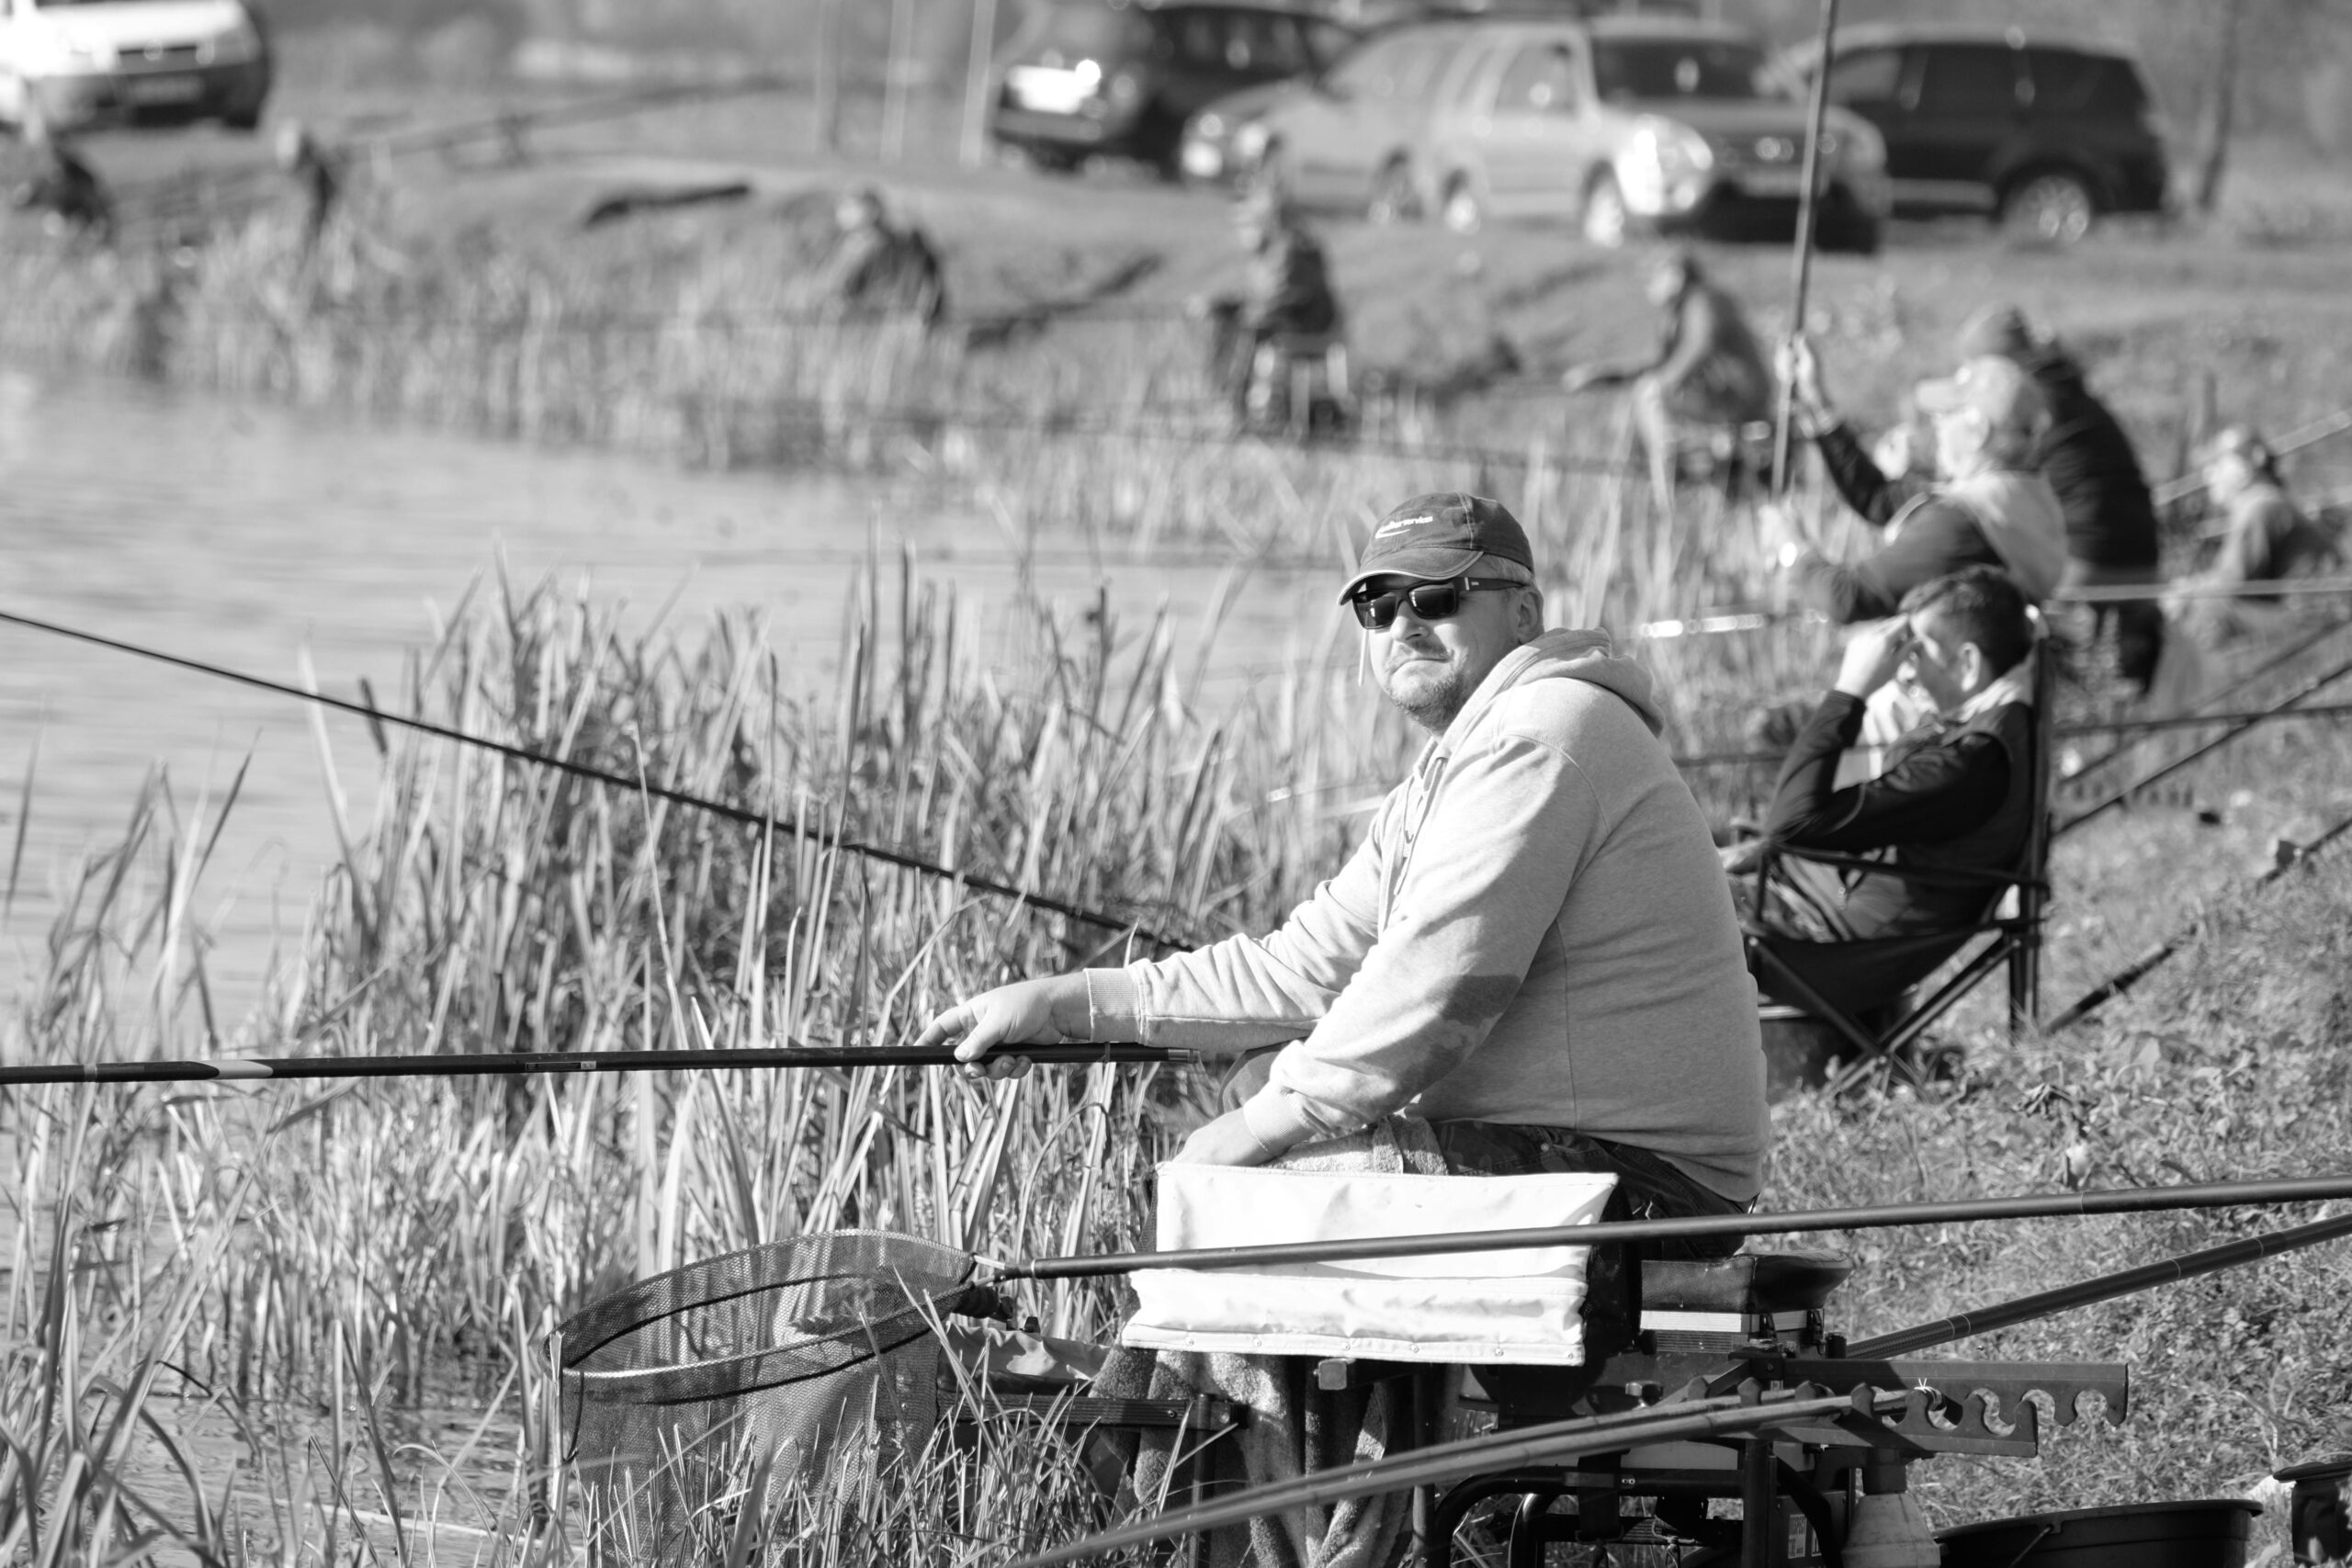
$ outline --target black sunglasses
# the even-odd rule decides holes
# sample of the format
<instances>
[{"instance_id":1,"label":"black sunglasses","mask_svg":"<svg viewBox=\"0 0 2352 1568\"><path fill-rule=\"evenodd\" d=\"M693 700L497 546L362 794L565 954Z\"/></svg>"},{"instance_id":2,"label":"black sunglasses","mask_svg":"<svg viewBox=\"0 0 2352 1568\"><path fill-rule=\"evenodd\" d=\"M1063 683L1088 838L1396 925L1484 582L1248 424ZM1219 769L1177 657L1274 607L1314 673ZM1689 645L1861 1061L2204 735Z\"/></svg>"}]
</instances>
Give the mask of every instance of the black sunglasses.
<instances>
[{"instance_id":1,"label":"black sunglasses","mask_svg":"<svg viewBox=\"0 0 2352 1568\"><path fill-rule=\"evenodd\" d=\"M1527 585L1504 580L1484 580L1467 577L1419 583L1408 589L1374 592L1368 584L1351 594L1349 602L1361 626L1374 632L1387 629L1394 622L1400 606L1409 608L1416 618L1424 621L1446 620L1459 614L1463 594L1478 592L1509 590Z\"/></svg>"}]
</instances>

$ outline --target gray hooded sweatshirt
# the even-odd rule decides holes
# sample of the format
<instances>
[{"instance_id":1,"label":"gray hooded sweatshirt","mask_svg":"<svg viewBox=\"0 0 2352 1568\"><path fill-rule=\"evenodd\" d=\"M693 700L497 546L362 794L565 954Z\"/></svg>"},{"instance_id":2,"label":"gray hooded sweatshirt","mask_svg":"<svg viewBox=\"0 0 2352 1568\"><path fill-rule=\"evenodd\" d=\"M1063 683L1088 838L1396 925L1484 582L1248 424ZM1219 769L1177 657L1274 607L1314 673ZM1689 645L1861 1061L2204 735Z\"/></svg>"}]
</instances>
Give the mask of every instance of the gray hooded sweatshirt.
<instances>
[{"instance_id":1,"label":"gray hooded sweatshirt","mask_svg":"<svg viewBox=\"0 0 2352 1568\"><path fill-rule=\"evenodd\" d=\"M1506 657L1381 807L1368 836L1345 866L1266 938L1237 937L1196 952L1089 975L1095 1036L1227 1053L1283 1043L1266 1086L1242 1107L1251 1133L1274 1148L1351 1134L1387 1114L1566 1127L1662 1155L1709 1188L1743 1203L1758 1194L1769 1134L1757 1005L1728 890L1700 810L1665 750L1645 671L1611 653L1606 633L1553 630Z\"/></svg>"}]
</instances>

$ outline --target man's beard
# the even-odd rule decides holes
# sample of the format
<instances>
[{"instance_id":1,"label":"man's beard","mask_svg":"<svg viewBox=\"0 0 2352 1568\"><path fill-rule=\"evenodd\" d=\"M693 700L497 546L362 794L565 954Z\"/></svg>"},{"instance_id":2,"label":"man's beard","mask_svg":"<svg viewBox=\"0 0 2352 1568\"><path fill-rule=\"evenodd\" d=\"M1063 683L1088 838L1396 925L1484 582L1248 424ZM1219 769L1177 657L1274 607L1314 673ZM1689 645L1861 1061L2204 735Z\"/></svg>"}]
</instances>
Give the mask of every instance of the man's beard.
<instances>
[{"instance_id":1,"label":"man's beard","mask_svg":"<svg viewBox=\"0 0 2352 1568\"><path fill-rule=\"evenodd\" d=\"M1388 692L1389 700L1411 720L1432 734L1442 734L1463 709L1471 693L1457 671L1448 670L1440 682L1420 687L1408 696Z\"/></svg>"}]
</instances>

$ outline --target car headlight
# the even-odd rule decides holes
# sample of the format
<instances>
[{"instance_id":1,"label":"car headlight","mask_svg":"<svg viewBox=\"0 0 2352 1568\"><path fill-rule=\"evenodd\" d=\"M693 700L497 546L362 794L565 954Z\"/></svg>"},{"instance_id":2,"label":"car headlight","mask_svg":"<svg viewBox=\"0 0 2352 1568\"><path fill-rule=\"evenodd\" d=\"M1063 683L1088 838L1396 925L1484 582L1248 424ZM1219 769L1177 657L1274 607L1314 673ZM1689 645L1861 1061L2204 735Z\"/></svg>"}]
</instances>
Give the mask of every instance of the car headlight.
<instances>
[{"instance_id":1,"label":"car headlight","mask_svg":"<svg viewBox=\"0 0 2352 1568\"><path fill-rule=\"evenodd\" d=\"M1703 177L1715 164L1713 150L1702 136L1687 125L1659 117L1645 116L1638 120L1618 162L1620 187L1629 206L1637 211L1650 214L1693 206L1703 193Z\"/></svg>"},{"instance_id":2,"label":"car headlight","mask_svg":"<svg viewBox=\"0 0 2352 1568\"><path fill-rule=\"evenodd\" d=\"M56 69L68 72L112 70L118 62L115 50L102 38L61 28L48 34L49 48L43 51L37 47L32 52L36 57L45 52Z\"/></svg>"},{"instance_id":3,"label":"car headlight","mask_svg":"<svg viewBox=\"0 0 2352 1568\"><path fill-rule=\"evenodd\" d=\"M1193 134L1196 140L1213 141L1224 137L1227 129L1223 118L1214 110L1199 115L1193 122Z\"/></svg>"},{"instance_id":4,"label":"car headlight","mask_svg":"<svg viewBox=\"0 0 2352 1568\"><path fill-rule=\"evenodd\" d=\"M1234 134L1232 146L1237 158L1245 161L1254 161L1263 154L1269 140L1268 127L1262 121L1250 121L1238 128Z\"/></svg>"},{"instance_id":5,"label":"car headlight","mask_svg":"<svg viewBox=\"0 0 2352 1568\"><path fill-rule=\"evenodd\" d=\"M1841 165L1851 171L1867 174L1882 171L1886 164L1886 148L1883 135L1868 120L1859 118L1840 125L1836 134L1836 146L1842 149Z\"/></svg>"},{"instance_id":6,"label":"car headlight","mask_svg":"<svg viewBox=\"0 0 2352 1568\"><path fill-rule=\"evenodd\" d=\"M249 62L258 57L262 51L261 37L249 17L241 15L236 21L211 41L209 49L211 60L222 63L237 63Z\"/></svg>"}]
</instances>

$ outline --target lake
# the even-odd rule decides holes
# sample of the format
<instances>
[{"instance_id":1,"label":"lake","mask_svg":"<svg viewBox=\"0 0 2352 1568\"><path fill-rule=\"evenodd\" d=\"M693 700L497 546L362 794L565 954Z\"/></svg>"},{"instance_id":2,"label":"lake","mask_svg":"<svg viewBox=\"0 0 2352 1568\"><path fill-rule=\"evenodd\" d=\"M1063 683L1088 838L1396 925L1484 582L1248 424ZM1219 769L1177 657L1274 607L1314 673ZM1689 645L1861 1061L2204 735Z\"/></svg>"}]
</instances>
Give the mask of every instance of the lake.
<instances>
[{"instance_id":1,"label":"lake","mask_svg":"<svg viewBox=\"0 0 2352 1568\"><path fill-rule=\"evenodd\" d=\"M121 381L36 377L0 368L0 510L16 567L0 608L294 684L306 652L325 692L354 696L363 677L387 703L399 692L406 652L433 645L436 622L499 563L518 586L550 579L622 608L626 625L645 626L673 597L668 623L688 637L725 608L765 608L776 649L820 690L837 662L842 604L862 565L876 551L892 572L902 546L982 616L1012 601L1024 562L1038 593L1077 607L1106 591L1118 623L1138 633L1162 601L1184 626L1199 622L1238 564L1210 553L1107 551L1084 537L1014 538L994 517L944 504L921 484L802 475L698 474L610 454L540 450L398 430ZM309 705L19 626L0 627L0 813L12 843L24 816L22 869L0 956L13 987L33 974L76 863L119 840L144 780L164 770L184 822L252 761L193 909L216 943L206 959L217 1005L240 1017L257 995L273 952L297 942L335 839ZM1246 567L1208 663L1215 694L1229 691L1340 630L1319 572ZM355 824L368 820L377 759L363 723L330 715L324 728ZM17 810L28 769L35 780L29 814Z\"/></svg>"}]
</instances>

